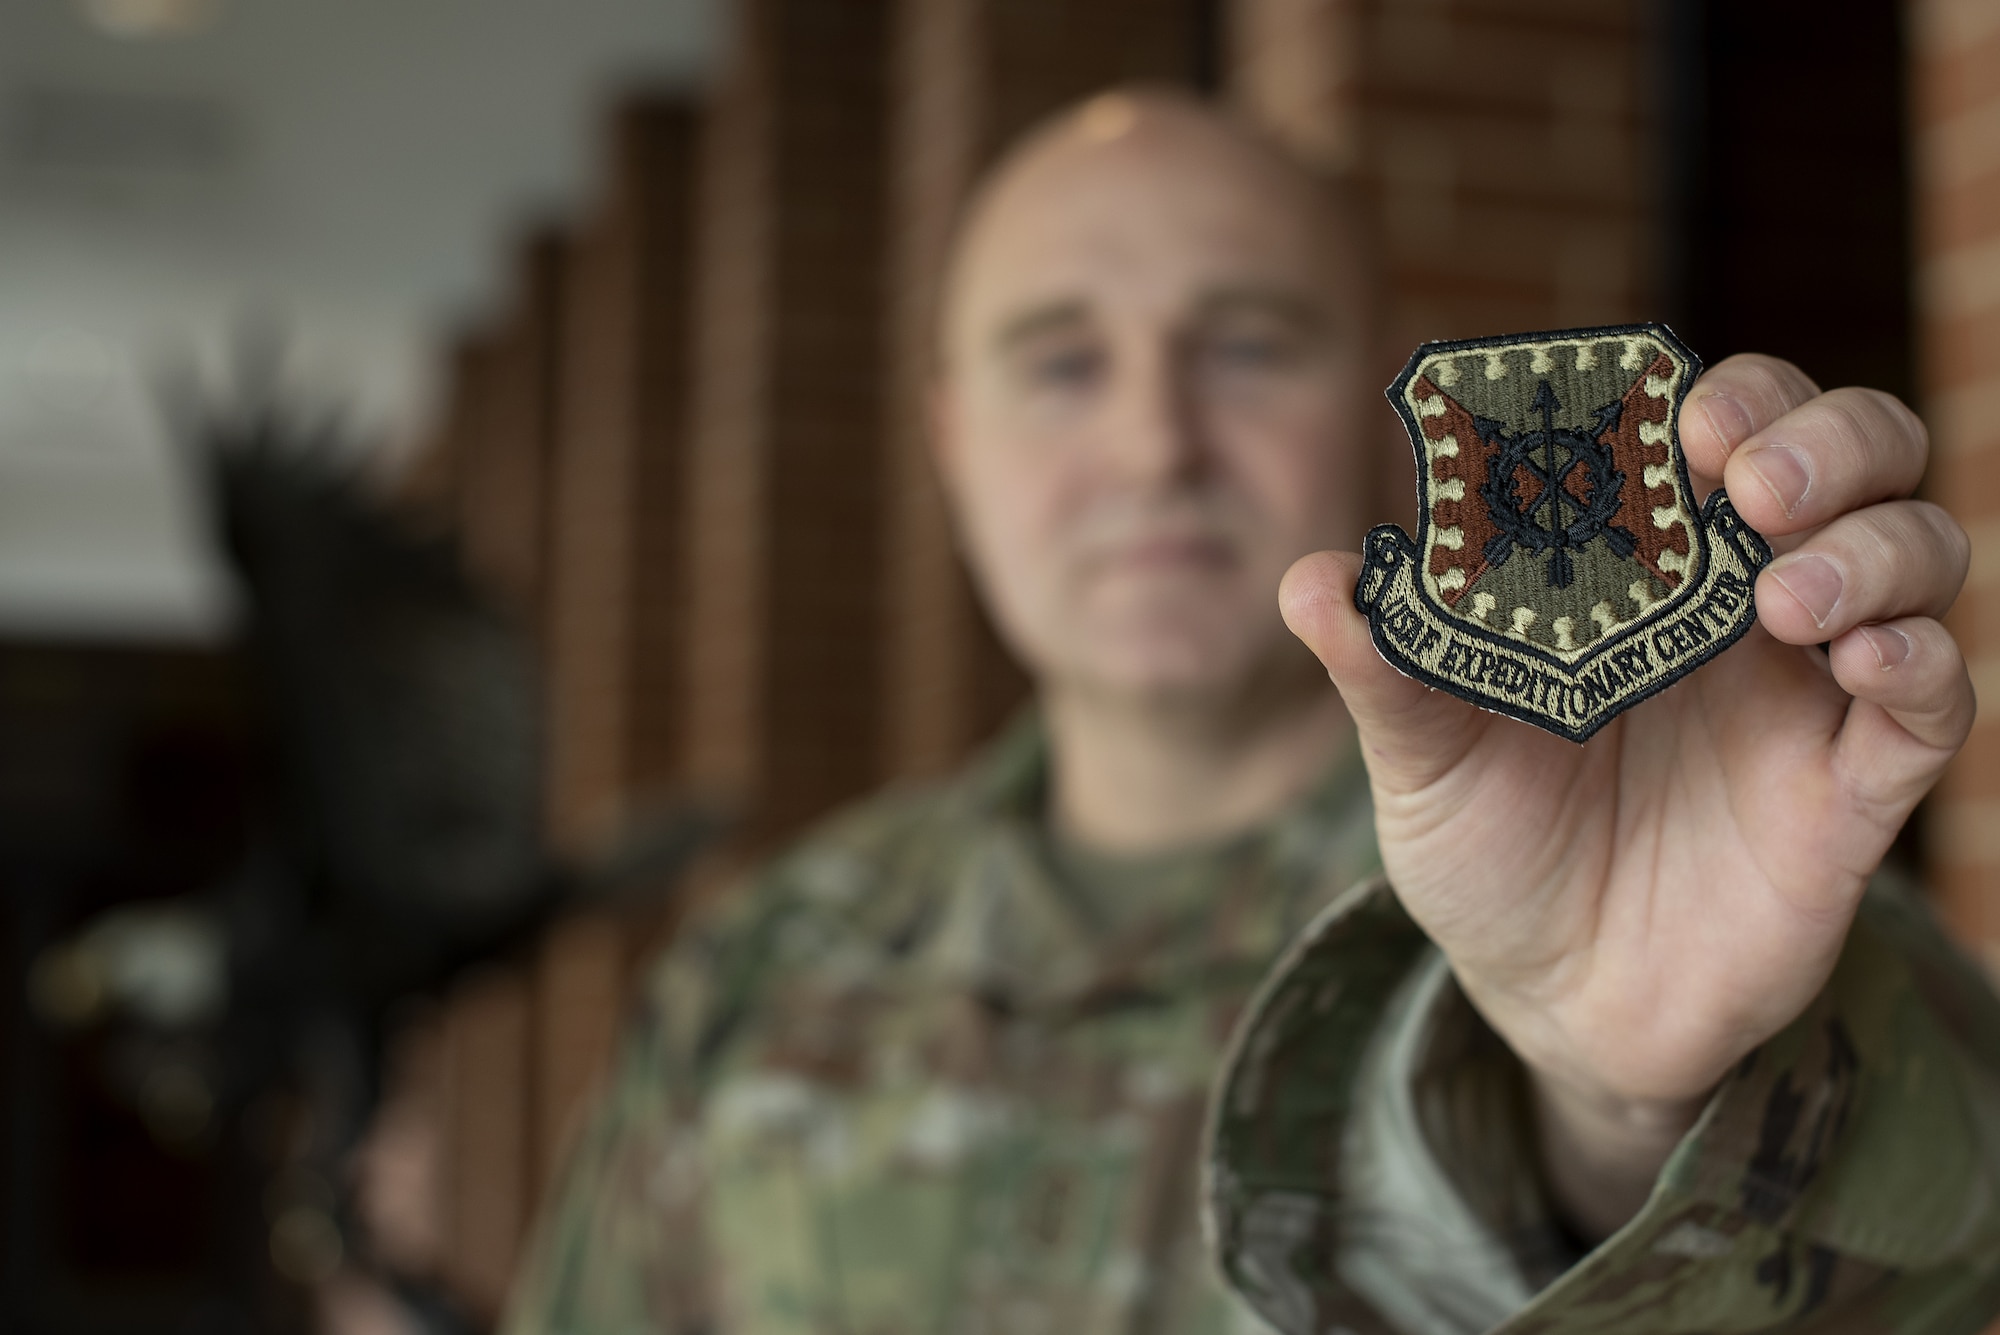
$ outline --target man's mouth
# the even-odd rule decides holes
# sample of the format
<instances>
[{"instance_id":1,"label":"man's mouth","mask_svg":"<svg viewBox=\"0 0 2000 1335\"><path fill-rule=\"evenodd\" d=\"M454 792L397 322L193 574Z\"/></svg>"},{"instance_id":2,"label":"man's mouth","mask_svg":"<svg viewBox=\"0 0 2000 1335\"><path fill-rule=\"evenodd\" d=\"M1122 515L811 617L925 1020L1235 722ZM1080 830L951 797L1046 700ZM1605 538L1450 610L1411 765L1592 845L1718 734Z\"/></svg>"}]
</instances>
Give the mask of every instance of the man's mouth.
<instances>
[{"instance_id":1,"label":"man's mouth","mask_svg":"<svg viewBox=\"0 0 2000 1335\"><path fill-rule=\"evenodd\" d=\"M1101 562L1106 568L1130 572L1152 573L1191 570L1218 571L1233 567L1237 561L1234 545L1215 535L1181 534L1151 536L1120 544L1105 552Z\"/></svg>"}]
</instances>

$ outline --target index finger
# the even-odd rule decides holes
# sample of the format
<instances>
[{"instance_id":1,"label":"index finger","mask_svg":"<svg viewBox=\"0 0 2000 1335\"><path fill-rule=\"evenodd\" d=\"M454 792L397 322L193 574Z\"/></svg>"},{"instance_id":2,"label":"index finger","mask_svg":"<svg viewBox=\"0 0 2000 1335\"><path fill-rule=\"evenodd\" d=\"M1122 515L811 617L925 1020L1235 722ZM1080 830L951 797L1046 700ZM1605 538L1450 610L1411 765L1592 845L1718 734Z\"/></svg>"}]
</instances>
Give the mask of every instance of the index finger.
<instances>
[{"instance_id":1,"label":"index finger","mask_svg":"<svg viewBox=\"0 0 2000 1335\"><path fill-rule=\"evenodd\" d=\"M1737 354L1709 369L1694 383L1679 416L1679 436L1697 491L1703 494L1721 484L1724 469L1732 452L1750 437L1820 394L1819 387L1799 368L1784 360L1759 354Z\"/></svg>"}]
</instances>

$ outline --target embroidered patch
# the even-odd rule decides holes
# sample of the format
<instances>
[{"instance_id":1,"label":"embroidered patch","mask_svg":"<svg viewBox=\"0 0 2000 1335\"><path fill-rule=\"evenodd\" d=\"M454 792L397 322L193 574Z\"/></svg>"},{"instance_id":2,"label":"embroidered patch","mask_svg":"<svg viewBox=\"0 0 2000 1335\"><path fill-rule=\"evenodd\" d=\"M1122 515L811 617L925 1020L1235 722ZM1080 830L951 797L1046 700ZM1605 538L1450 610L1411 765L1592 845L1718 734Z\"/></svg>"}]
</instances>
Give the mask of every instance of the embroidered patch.
<instances>
[{"instance_id":1,"label":"embroidered patch","mask_svg":"<svg viewBox=\"0 0 2000 1335\"><path fill-rule=\"evenodd\" d=\"M1383 656L1403 673L1495 712L1522 719L1580 744L1620 712L1666 688L1735 642L1755 620L1752 586L1772 552L1717 488L1698 513L1675 424L1700 361L1664 325L1648 324L1426 343L1387 390L1417 454L1420 517L1415 540L1392 524L1369 533L1355 599Z\"/></svg>"}]
</instances>

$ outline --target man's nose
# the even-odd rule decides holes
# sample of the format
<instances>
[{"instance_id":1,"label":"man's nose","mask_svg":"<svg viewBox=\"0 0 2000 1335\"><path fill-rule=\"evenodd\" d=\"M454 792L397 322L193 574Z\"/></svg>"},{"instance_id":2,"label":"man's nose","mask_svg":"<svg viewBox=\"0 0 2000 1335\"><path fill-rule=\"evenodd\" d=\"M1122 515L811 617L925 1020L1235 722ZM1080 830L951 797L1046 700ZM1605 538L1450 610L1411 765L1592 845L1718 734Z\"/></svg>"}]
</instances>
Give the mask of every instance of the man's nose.
<instances>
[{"instance_id":1,"label":"man's nose","mask_svg":"<svg viewBox=\"0 0 2000 1335\"><path fill-rule=\"evenodd\" d=\"M1125 362L1118 384L1108 429L1110 453L1123 480L1153 485L1187 480L1200 474L1208 463L1208 452L1185 358L1178 348L1167 342Z\"/></svg>"}]
</instances>

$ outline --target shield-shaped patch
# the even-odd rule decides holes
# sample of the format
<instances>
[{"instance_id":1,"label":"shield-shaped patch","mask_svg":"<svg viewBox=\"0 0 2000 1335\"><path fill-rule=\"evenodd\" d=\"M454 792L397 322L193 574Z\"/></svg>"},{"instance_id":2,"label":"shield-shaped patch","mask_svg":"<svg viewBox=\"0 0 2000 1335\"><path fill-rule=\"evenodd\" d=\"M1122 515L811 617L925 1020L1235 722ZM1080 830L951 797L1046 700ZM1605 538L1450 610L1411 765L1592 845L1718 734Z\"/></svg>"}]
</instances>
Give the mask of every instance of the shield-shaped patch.
<instances>
[{"instance_id":1,"label":"shield-shaped patch","mask_svg":"<svg viewBox=\"0 0 2000 1335\"><path fill-rule=\"evenodd\" d=\"M1416 453L1421 518L1415 540L1391 524L1370 532L1356 598L1386 659L1404 673L1483 706L1581 743L1617 714L1675 682L1734 642L1754 622L1753 580L1772 552L1743 522L1719 488L1698 511L1676 428L1679 412L1701 363L1664 325L1646 324L1431 343L1421 346L1388 391Z\"/></svg>"}]
</instances>

